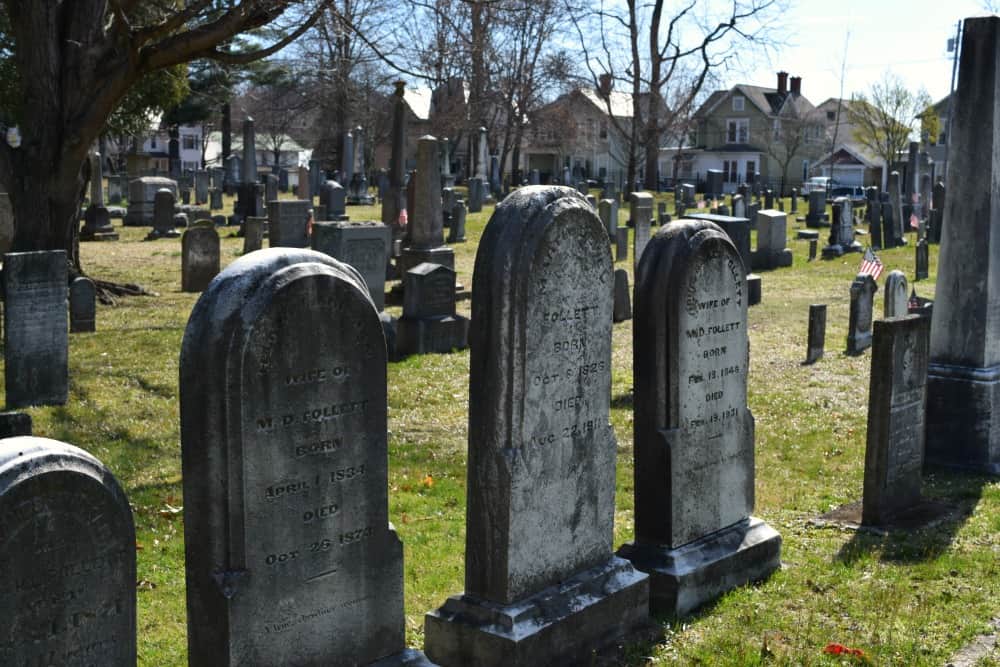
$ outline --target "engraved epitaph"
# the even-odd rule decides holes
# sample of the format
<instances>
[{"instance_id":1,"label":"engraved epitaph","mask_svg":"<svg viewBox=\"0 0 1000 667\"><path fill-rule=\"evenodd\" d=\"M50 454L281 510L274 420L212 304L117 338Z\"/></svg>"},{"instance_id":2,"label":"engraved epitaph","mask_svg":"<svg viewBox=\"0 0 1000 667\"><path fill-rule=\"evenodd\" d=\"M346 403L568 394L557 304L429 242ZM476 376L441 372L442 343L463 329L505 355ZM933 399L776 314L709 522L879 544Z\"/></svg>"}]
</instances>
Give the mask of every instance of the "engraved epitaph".
<instances>
[{"instance_id":1,"label":"engraved epitaph","mask_svg":"<svg viewBox=\"0 0 1000 667\"><path fill-rule=\"evenodd\" d=\"M386 355L379 318L360 275L348 266L312 250L266 249L235 261L200 298L189 320L181 352L180 383L190 661L192 666L364 664L404 650L402 549L387 516Z\"/></svg>"},{"instance_id":2,"label":"engraved epitaph","mask_svg":"<svg viewBox=\"0 0 1000 667\"><path fill-rule=\"evenodd\" d=\"M36 405L63 405L68 399L68 319L67 307L68 283L66 252L61 250L4 254L4 345L6 401L8 407L15 408Z\"/></svg>"},{"instance_id":3,"label":"engraved epitaph","mask_svg":"<svg viewBox=\"0 0 1000 667\"><path fill-rule=\"evenodd\" d=\"M0 569L4 578L4 591L0 598L0 664L13 666L58 665L133 667L136 663L136 589L135 532L128 500L111 473L96 459L84 451L61 442L27 436L0 440Z\"/></svg>"},{"instance_id":4,"label":"engraved epitaph","mask_svg":"<svg viewBox=\"0 0 1000 667\"><path fill-rule=\"evenodd\" d=\"M471 358L467 531L465 595L454 596L425 620L427 657L442 665L525 665L570 664L637 625L647 614L646 578L612 554L616 443L609 421L613 274L607 232L583 196L568 187L526 186L509 195L496 209L484 233L477 256L473 284L473 336Z\"/></svg>"},{"instance_id":5,"label":"engraved epitaph","mask_svg":"<svg viewBox=\"0 0 1000 667\"><path fill-rule=\"evenodd\" d=\"M721 228L708 221L681 221L660 229L647 248L637 276L634 327L636 541L618 551L651 576L652 609L680 615L738 585L764 577L778 567L781 538L771 527L750 515L754 505L754 420L747 404L748 337L746 328L748 300L746 272L735 246Z\"/></svg>"}]
</instances>

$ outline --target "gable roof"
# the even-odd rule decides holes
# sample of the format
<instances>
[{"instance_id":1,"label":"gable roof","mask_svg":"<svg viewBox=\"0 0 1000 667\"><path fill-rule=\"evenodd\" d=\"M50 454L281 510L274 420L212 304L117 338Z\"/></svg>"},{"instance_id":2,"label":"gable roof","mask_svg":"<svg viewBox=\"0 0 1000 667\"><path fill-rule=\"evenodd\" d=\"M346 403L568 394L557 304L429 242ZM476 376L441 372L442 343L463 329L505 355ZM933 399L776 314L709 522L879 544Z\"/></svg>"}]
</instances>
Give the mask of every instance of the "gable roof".
<instances>
[{"instance_id":1,"label":"gable roof","mask_svg":"<svg viewBox=\"0 0 1000 667\"><path fill-rule=\"evenodd\" d=\"M811 102L801 94L779 93L777 89L745 84L737 84L728 90L714 91L695 113L696 118L706 116L713 112L726 100L731 98L734 94L739 93L765 115L774 116L783 112L786 108L791 109L800 117L804 117L812 112L815 108Z\"/></svg>"},{"instance_id":2,"label":"gable roof","mask_svg":"<svg viewBox=\"0 0 1000 667\"><path fill-rule=\"evenodd\" d=\"M622 118L633 118L633 98L631 94L619 91L612 90L607 100L598 94L598 91L592 88L581 88L576 91L597 107L603 113L608 113L609 103L610 102L611 115Z\"/></svg>"},{"instance_id":3,"label":"gable roof","mask_svg":"<svg viewBox=\"0 0 1000 667\"><path fill-rule=\"evenodd\" d=\"M428 120L430 116L431 103L432 99L432 92L431 88L422 87L418 88L406 88L404 91L404 100L416 117L420 120Z\"/></svg>"}]
</instances>

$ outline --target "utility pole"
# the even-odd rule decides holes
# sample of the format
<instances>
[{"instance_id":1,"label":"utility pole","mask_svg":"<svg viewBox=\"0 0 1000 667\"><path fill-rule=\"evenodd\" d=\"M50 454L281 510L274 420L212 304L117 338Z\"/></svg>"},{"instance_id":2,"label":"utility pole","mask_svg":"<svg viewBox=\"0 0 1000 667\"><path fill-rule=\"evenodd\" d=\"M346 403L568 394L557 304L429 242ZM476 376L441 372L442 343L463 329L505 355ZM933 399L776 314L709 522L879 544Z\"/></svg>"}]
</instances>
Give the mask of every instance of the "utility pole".
<instances>
[{"instance_id":1,"label":"utility pole","mask_svg":"<svg viewBox=\"0 0 1000 667\"><path fill-rule=\"evenodd\" d=\"M947 107L947 124L945 138L945 155L943 172L942 176L946 178L948 166L948 155L953 123L953 117L952 106L961 40L961 32L962 24L960 19L956 24L956 35L953 39L949 40L948 51L953 53L953 65Z\"/></svg>"}]
</instances>

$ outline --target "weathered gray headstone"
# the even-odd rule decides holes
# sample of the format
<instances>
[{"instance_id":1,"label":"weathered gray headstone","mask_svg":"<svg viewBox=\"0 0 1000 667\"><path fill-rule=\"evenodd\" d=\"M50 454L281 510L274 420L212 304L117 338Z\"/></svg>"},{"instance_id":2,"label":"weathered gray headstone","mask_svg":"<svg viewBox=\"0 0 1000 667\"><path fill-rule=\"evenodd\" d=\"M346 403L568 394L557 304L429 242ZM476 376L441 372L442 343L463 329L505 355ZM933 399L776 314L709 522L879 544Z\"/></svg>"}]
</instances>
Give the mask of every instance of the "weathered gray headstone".
<instances>
[{"instance_id":1,"label":"weathered gray headstone","mask_svg":"<svg viewBox=\"0 0 1000 667\"><path fill-rule=\"evenodd\" d=\"M925 441L925 412L930 322L926 318L915 315L906 315L901 318L875 322L871 368L862 521L866 525L884 525L895 516L920 504Z\"/></svg>"},{"instance_id":2,"label":"weathered gray headstone","mask_svg":"<svg viewBox=\"0 0 1000 667\"><path fill-rule=\"evenodd\" d=\"M927 238L921 238L915 245L915 281L923 280L929 278L929 247Z\"/></svg>"},{"instance_id":3,"label":"weathered gray headstone","mask_svg":"<svg viewBox=\"0 0 1000 667\"><path fill-rule=\"evenodd\" d=\"M258 217L247 217L243 223L243 229L244 241L243 254L247 254L262 249L264 234L264 230L267 223L267 219Z\"/></svg>"},{"instance_id":4,"label":"weathered gray headstone","mask_svg":"<svg viewBox=\"0 0 1000 667\"><path fill-rule=\"evenodd\" d=\"M466 232L467 208L464 201L458 199L452 208L451 221L451 225L449 229L448 243L462 243L466 241Z\"/></svg>"},{"instance_id":5,"label":"weathered gray headstone","mask_svg":"<svg viewBox=\"0 0 1000 667\"><path fill-rule=\"evenodd\" d=\"M772 269L792 266L792 251L785 247L787 236L787 219L785 213L775 210L763 210L757 212L757 250L751 254L751 262L754 270L763 269Z\"/></svg>"},{"instance_id":6,"label":"weathered gray headstone","mask_svg":"<svg viewBox=\"0 0 1000 667\"><path fill-rule=\"evenodd\" d=\"M32 436L32 419L30 414L23 412L7 411L5 412L0 412L0 438L8 438L20 436Z\"/></svg>"},{"instance_id":7,"label":"weathered gray headstone","mask_svg":"<svg viewBox=\"0 0 1000 667\"><path fill-rule=\"evenodd\" d=\"M320 204L326 207L326 217L319 219L337 221L345 221L349 219L346 210L347 194L344 187L337 182L328 180L321 185L319 195Z\"/></svg>"},{"instance_id":8,"label":"weathered gray headstone","mask_svg":"<svg viewBox=\"0 0 1000 667\"><path fill-rule=\"evenodd\" d=\"M825 221L826 217L825 209L826 205L826 190L815 189L810 191L808 195L808 209L805 221L807 226L814 228L819 227Z\"/></svg>"},{"instance_id":9,"label":"weathered gray headstone","mask_svg":"<svg viewBox=\"0 0 1000 667\"><path fill-rule=\"evenodd\" d=\"M613 274L606 230L583 197L569 187L527 186L512 192L496 209L481 238L473 281L466 545L465 590L425 617L425 649L430 660L443 666L544 665L589 662L592 651L642 624L648 616L648 579L612 553L616 452L616 440L609 422Z\"/></svg>"},{"instance_id":10,"label":"weathered gray headstone","mask_svg":"<svg viewBox=\"0 0 1000 667\"><path fill-rule=\"evenodd\" d=\"M614 293L613 316L613 322L617 323L631 319L631 300L630 289L627 270L623 269L617 269L614 273Z\"/></svg>"},{"instance_id":11,"label":"weathered gray headstone","mask_svg":"<svg viewBox=\"0 0 1000 667\"><path fill-rule=\"evenodd\" d=\"M905 274L899 270L894 270L886 277L884 300L884 318L888 319L901 317L906 315L908 311L909 290Z\"/></svg>"},{"instance_id":12,"label":"weathered gray headstone","mask_svg":"<svg viewBox=\"0 0 1000 667\"><path fill-rule=\"evenodd\" d=\"M811 304L809 308L808 334L806 363L811 365L823 357L825 346L826 316L827 310L827 304Z\"/></svg>"},{"instance_id":13,"label":"weathered gray headstone","mask_svg":"<svg viewBox=\"0 0 1000 667\"><path fill-rule=\"evenodd\" d=\"M616 246L615 261L618 262L627 261L628 257L628 252L629 228L624 225L618 226L618 228L615 240Z\"/></svg>"},{"instance_id":14,"label":"weathered gray headstone","mask_svg":"<svg viewBox=\"0 0 1000 667\"><path fill-rule=\"evenodd\" d=\"M146 239L169 238L176 238L181 234L175 229L176 195L168 188L161 188L155 195L153 227Z\"/></svg>"},{"instance_id":15,"label":"weathered gray headstone","mask_svg":"<svg viewBox=\"0 0 1000 667\"><path fill-rule=\"evenodd\" d=\"M382 223L372 221L355 223L345 222L318 222L313 225L312 248L351 266L360 273L368 287L370 296L377 310L382 311L385 306L385 286L386 270L391 243L391 230Z\"/></svg>"},{"instance_id":16,"label":"weathered gray headstone","mask_svg":"<svg viewBox=\"0 0 1000 667\"><path fill-rule=\"evenodd\" d=\"M455 292L456 274L452 268L432 263L422 263L407 271L403 278L403 291L404 297L402 317L397 321L396 336L396 353L401 356L413 354L444 353L467 348L469 320L455 312L456 301Z\"/></svg>"},{"instance_id":17,"label":"weathered gray headstone","mask_svg":"<svg viewBox=\"0 0 1000 667\"><path fill-rule=\"evenodd\" d=\"M268 174L266 177L264 198L266 203L266 207L270 207L272 201L278 200L278 180L276 176L272 174Z\"/></svg>"},{"instance_id":18,"label":"weathered gray headstone","mask_svg":"<svg viewBox=\"0 0 1000 667\"><path fill-rule=\"evenodd\" d=\"M610 240L615 241L617 229L618 224L617 219L617 215L612 216L613 212L617 212L616 201L609 199L602 199L599 203L598 209L599 217L606 228Z\"/></svg>"},{"instance_id":19,"label":"weathered gray headstone","mask_svg":"<svg viewBox=\"0 0 1000 667\"><path fill-rule=\"evenodd\" d=\"M848 354L859 354L871 346L872 336L873 309L874 295L878 288L876 283L869 274L858 274L852 283L850 289L849 324L846 349Z\"/></svg>"},{"instance_id":20,"label":"weathered gray headstone","mask_svg":"<svg viewBox=\"0 0 1000 667\"><path fill-rule=\"evenodd\" d=\"M310 200L311 196L309 179L310 177L310 173L308 168L304 166L299 166L297 173L296 197L300 200Z\"/></svg>"},{"instance_id":21,"label":"weathered gray headstone","mask_svg":"<svg viewBox=\"0 0 1000 667\"><path fill-rule=\"evenodd\" d=\"M992 16L964 20L958 86L954 97L948 172L949 191L946 197L931 330L928 380L926 460L934 464L965 468L1000 475L1000 290L995 289L1000 275L1000 166L996 159L1000 144L1000 123L996 122L994 112L1000 100L1000 17Z\"/></svg>"},{"instance_id":22,"label":"weathered gray headstone","mask_svg":"<svg viewBox=\"0 0 1000 667\"><path fill-rule=\"evenodd\" d=\"M180 360L180 398L188 616L189 664L193 667L235 667L239 665L363 665L390 655L405 665L404 638L402 545L389 523L387 502L386 357L381 324L361 276L350 267L309 249L266 249L234 261L199 299L187 324Z\"/></svg>"},{"instance_id":23,"label":"weathered gray headstone","mask_svg":"<svg viewBox=\"0 0 1000 667\"><path fill-rule=\"evenodd\" d=\"M932 203L932 209L928 232L928 240L932 243L940 243L941 236L943 225L943 216L946 198L946 192L944 183L940 180L933 186Z\"/></svg>"},{"instance_id":24,"label":"weathered gray headstone","mask_svg":"<svg viewBox=\"0 0 1000 667\"><path fill-rule=\"evenodd\" d=\"M67 319L68 273L66 251L59 250L4 254L3 267L4 293L4 343L6 404L10 409L38 405L63 405L68 399L68 324Z\"/></svg>"},{"instance_id":25,"label":"weathered gray headstone","mask_svg":"<svg viewBox=\"0 0 1000 667\"><path fill-rule=\"evenodd\" d=\"M184 233L181 240L182 250L182 292L201 292L205 290L213 279L220 271L220 239L212 224L193 226Z\"/></svg>"},{"instance_id":26,"label":"weathered gray headstone","mask_svg":"<svg viewBox=\"0 0 1000 667\"><path fill-rule=\"evenodd\" d=\"M706 200L714 199L722 196L723 192L723 181L724 175L722 171L717 169L707 169L705 177L705 196Z\"/></svg>"},{"instance_id":27,"label":"weathered gray headstone","mask_svg":"<svg viewBox=\"0 0 1000 667\"><path fill-rule=\"evenodd\" d=\"M642 192L632 192L630 200L630 216L634 232L633 240L634 246L634 262L637 267L643 251L650 239L652 217L653 213L653 198L650 193Z\"/></svg>"},{"instance_id":28,"label":"weathered gray headstone","mask_svg":"<svg viewBox=\"0 0 1000 667\"><path fill-rule=\"evenodd\" d=\"M746 275L742 260L727 234L711 222L682 220L663 228L654 236L639 267L635 293L634 333L635 423L635 541L618 550L640 570L650 573L652 610L680 616L734 587L764 578L779 566L781 537L763 521L751 516L754 504L754 420L747 404L748 344Z\"/></svg>"},{"instance_id":29,"label":"weathered gray headstone","mask_svg":"<svg viewBox=\"0 0 1000 667\"><path fill-rule=\"evenodd\" d=\"M196 170L194 173L194 182L195 200L197 204L204 204L209 202L209 172L206 170Z\"/></svg>"},{"instance_id":30,"label":"weathered gray headstone","mask_svg":"<svg viewBox=\"0 0 1000 667\"><path fill-rule=\"evenodd\" d=\"M431 136L422 136L417 143L417 171L411 178L414 188L414 204L410 209L408 232L408 243L404 248L398 266L402 273L424 262L432 263L454 268L454 250L444 245L443 223L441 203L440 171L437 164L437 140Z\"/></svg>"},{"instance_id":31,"label":"weathered gray headstone","mask_svg":"<svg viewBox=\"0 0 1000 667\"><path fill-rule=\"evenodd\" d=\"M93 281L88 278L81 276L73 280L69 288L69 316L71 333L88 332L96 332L96 287Z\"/></svg>"},{"instance_id":32,"label":"weathered gray headstone","mask_svg":"<svg viewBox=\"0 0 1000 667\"><path fill-rule=\"evenodd\" d=\"M904 232L906 225L903 214L902 194L900 182L901 178L898 171L893 171L889 173L887 189L892 213L891 221L883 221L883 243L886 248L896 247L905 243ZM887 217L883 213L883 219Z\"/></svg>"},{"instance_id":33,"label":"weathered gray headstone","mask_svg":"<svg viewBox=\"0 0 1000 667\"><path fill-rule=\"evenodd\" d=\"M751 221L746 218L738 218L731 216L724 216L707 213L688 213L687 218L711 222L721 228L729 237L736 248L742 260L746 271L750 271L753 264L751 249Z\"/></svg>"},{"instance_id":34,"label":"weathered gray headstone","mask_svg":"<svg viewBox=\"0 0 1000 667\"><path fill-rule=\"evenodd\" d=\"M223 193L221 188L212 188L209 192L209 200L210 210L220 210L223 206Z\"/></svg>"},{"instance_id":35,"label":"weathered gray headstone","mask_svg":"<svg viewBox=\"0 0 1000 667\"><path fill-rule=\"evenodd\" d=\"M87 452L62 442L37 437L16 437L0 440L0 517L4 535L0 541L0 571L4 572L5 589L0 602L0 664L13 666L134 666L136 662L136 570L135 531L129 502L111 472Z\"/></svg>"},{"instance_id":36,"label":"weathered gray headstone","mask_svg":"<svg viewBox=\"0 0 1000 667\"><path fill-rule=\"evenodd\" d=\"M275 201L267 210L269 238L269 247L293 247L304 248L310 246L309 231L309 222L312 210L312 202L308 200L296 200L286 199Z\"/></svg>"},{"instance_id":37,"label":"weathered gray headstone","mask_svg":"<svg viewBox=\"0 0 1000 667\"><path fill-rule=\"evenodd\" d=\"M159 177L140 177L129 182L129 201L126 216L123 223L127 226L145 226L154 225L155 195L162 189L167 189L172 192L176 201L178 194L178 187L177 182L171 179Z\"/></svg>"},{"instance_id":38,"label":"weathered gray headstone","mask_svg":"<svg viewBox=\"0 0 1000 667\"><path fill-rule=\"evenodd\" d=\"M469 195L468 208L470 213L477 213L482 211L485 195L485 181L479 177L473 177L468 180L468 191Z\"/></svg>"},{"instance_id":39,"label":"weathered gray headstone","mask_svg":"<svg viewBox=\"0 0 1000 667\"><path fill-rule=\"evenodd\" d=\"M796 213L798 209L798 199L799 193L797 188L792 188L791 191L790 213Z\"/></svg>"}]
</instances>

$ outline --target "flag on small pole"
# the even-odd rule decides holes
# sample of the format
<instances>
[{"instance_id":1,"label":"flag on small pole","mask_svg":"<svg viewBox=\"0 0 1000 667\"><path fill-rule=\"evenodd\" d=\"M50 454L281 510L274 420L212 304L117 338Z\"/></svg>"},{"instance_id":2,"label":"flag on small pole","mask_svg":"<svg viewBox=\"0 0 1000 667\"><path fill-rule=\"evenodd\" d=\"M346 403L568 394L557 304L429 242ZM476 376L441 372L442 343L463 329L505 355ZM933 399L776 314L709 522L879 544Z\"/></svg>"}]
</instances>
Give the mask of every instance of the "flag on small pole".
<instances>
[{"instance_id":1,"label":"flag on small pole","mask_svg":"<svg viewBox=\"0 0 1000 667\"><path fill-rule=\"evenodd\" d=\"M919 309L921 305L920 300L916 293L914 288L912 291L910 298L908 302L908 309L911 313L914 310Z\"/></svg>"},{"instance_id":2,"label":"flag on small pole","mask_svg":"<svg viewBox=\"0 0 1000 667\"><path fill-rule=\"evenodd\" d=\"M408 216L406 208L402 208L399 213L398 219L398 223L399 227L406 227L408 223Z\"/></svg>"},{"instance_id":3,"label":"flag on small pole","mask_svg":"<svg viewBox=\"0 0 1000 667\"><path fill-rule=\"evenodd\" d=\"M877 281L883 270L884 266L873 250L869 246L864 253L858 274L871 276L873 280Z\"/></svg>"},{"instance_id":4,"label":"flag on small pole","mask_svg":"<svg viewBox=\"0 0 1000 667\"><path fill-rule=\"evenodd\" d=\"M919 230L919 221L917 215L912 213L909 220L910 228L915 230Z\"/></svg>"}]
</instances>

